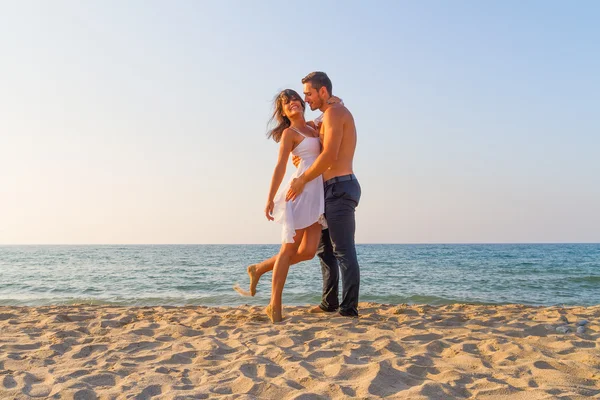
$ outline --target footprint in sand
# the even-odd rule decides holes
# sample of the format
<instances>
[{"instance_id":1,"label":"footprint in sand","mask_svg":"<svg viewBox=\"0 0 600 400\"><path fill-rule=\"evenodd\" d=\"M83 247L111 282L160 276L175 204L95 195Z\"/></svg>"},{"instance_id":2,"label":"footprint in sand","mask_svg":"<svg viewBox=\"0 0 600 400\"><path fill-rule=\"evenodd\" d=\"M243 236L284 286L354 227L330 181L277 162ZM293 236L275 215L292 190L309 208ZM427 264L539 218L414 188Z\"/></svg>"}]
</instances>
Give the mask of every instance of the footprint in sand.
<instances>
[{"instance_id":1,"label":"footprint in sand","mask_svg":"<svg viewBox=\"0 0 600 400\"><path fill-rule=\"evenodd\" d=\"M15 380L11 375L8 375L4 377L3 382L3 387L7 389L9 389L13 388L17 386L17 382Z\"/></svg>"},{"instance_id":2,"label":"footprint in sand","mask_svg":"<svg viewBox=\"0 0 600 400\"><path fill-rule=\"evenodd\" d=\"M116 379L114 375L110 374L99 374L93 375L80 379L84 382L88 384L93 386L106 387L112 387L116 385Z\"/></svg>"},{"instance_id":3,"label":"footprint in sand","mask_svg":"<svg viewBox=\"0 0 600 400\"><path fill-rule=\"evenodd\" d=\"M96 400L99 398L98 397L94 391L89 389L82 389L74 393L73 399L76 400Z\"/></svg>"},{"instance_id":4,"label":"footprint in sand","mask_svg":"<svg viewBox=\"0 0 600 400\"><path fill-rule=\"evenodd\" d=\"M72 356L73 359L76 359L88 357L93 353L107 350L107 346L105 345L88 345L83 347L80 351Z\"/></svg>"},{"instance_id":5,"label":"footprint in sand","mask_svg":"<svg viewBox=\"0 0 600 400\"><path fill-rule=\"evenodd\" d=\"M143 391L139 394L134 397L135 400L144 400L152 398L152 397L160 395L162 392L161 386L159 385L150 385L143 389Z\"/></svg>"}]
</instances>

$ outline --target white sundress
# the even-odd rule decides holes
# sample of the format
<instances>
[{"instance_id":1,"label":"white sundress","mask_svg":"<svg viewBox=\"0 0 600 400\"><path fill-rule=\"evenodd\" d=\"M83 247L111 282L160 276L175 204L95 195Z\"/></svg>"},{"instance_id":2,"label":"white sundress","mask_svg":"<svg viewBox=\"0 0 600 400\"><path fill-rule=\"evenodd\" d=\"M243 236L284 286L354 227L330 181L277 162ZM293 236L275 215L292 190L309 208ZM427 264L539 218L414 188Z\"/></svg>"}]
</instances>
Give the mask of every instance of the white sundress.
<instances>
[{"instance_id":1,"label":"white sundress","mask_svg":"<svg viewBox=\"0 0 600 400\"><path fill-rule=\"evenodd\" d=\"M292 150L292 155L298 156L301 160L296 171L295 171L287 185L282 185L274 198L274 204L273 217L276 222L283 225L282 232L282 243L293 243L296 230L306 228L318 221L321 225L326 226L324 215L324 192L322 176L316 178L306 184L302 193L293 201L286 202L285 197L290 187L291 181L305 172L314 162L319 155L321 150L320 141L318 137L310 137L303 134L295 128L291 128L305 138Z\"/></svg>"}]
</instances>

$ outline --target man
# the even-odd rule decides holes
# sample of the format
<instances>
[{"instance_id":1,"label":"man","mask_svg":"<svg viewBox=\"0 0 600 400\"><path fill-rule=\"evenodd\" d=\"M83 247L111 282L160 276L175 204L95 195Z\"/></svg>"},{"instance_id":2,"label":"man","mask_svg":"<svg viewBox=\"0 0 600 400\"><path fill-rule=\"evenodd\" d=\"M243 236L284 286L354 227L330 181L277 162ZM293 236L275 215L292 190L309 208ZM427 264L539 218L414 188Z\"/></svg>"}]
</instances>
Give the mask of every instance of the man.
<instances>
[{"instance_id":1,"label":"man","mask_svg":"<svg viewBox=\"0 0 600 400\"><path fill-rule=\"evenodd\" d=\"M353 116L343 104L329 104L328 100L332 95L332 82L324 72L312 72L303 79L305 100L312 110L320 109L323 113L323 120L320 130L323 140L323 150L320 155L306 172L293 181L286 197L288 201L293 200L302 192L306 183L323 174L325 191L325 216L328 228L323 231L317 254L320 259L323 277L323 291L321 304L311 309L313 313L339 311L341 316L357 317L360 275L355 246L355 210L361 197L361 188L353 172L353 161L357 137ZM340 269L342 277L342 302L339 304L338 291Z\"/></svg>"}]
</instances>

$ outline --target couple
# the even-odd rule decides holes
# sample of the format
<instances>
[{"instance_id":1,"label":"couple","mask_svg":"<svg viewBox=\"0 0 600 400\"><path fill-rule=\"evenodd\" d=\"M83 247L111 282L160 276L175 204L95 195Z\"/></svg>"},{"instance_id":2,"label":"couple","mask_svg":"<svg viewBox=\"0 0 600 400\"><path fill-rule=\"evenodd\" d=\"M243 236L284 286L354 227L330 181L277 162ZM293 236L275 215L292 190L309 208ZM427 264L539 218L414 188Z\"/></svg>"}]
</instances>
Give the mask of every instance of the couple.
<instances>
[{"instance_id":1,"label":"couple","mask_svg":"<svg viewBox=\"0 0 600 400\"><path fill-rule=\"evenodd\" d=\"M332 82L324 72L312 72L302 80L305 100L313 111L317 109L323 112L322 121L317 124L306 122L304 117L305 103L295 90L286 89L275 98L275 110L272 118L278 125L267 135L279 143L279 155L272 179L265 212L268 220L275 220L283 225L282 244L279 254L260 263L247 267L250 278L250 294L254 297L259 279L266 272L273 270L271 300L265 311L273 323L282 321L282 293L290 265L313 258L317 254L320 259L323 278L322 304L310 309L312 313L334 312L338 310L341 316L357 317L360 275L355 246L355 209L359 203L361 188L353 172L353 161L356 145L356 131L352 113L336 98L332 98ZM291 152L297 170L289 185L279 190ZM340 270L342 277L342 303L338 298L338 286Z\"/></svg>"}]
</instances>

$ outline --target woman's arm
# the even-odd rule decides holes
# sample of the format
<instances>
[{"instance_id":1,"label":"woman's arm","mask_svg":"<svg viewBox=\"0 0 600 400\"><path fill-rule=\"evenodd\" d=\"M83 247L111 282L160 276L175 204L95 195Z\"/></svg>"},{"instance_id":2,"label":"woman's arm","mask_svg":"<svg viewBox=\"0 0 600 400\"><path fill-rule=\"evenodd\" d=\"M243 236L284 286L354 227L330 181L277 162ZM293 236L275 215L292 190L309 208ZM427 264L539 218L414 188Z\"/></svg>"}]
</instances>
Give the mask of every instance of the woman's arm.
<instances>
[{"instance_id":1,"label":"woman's arm","mask_svg":"<svg viewBox=\"0 0 600 400\"><path fill-rule=\"evenodd\" d=\"M272 213L274 205L273 201L276 194L286 173L286 166L291 152L293 148L294 140L293 130L287 129L283 133L280 143L278 160L273 173L265 213L268 220L273 220Z\"/></svg>"}]
</instances>

